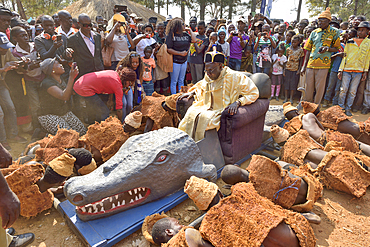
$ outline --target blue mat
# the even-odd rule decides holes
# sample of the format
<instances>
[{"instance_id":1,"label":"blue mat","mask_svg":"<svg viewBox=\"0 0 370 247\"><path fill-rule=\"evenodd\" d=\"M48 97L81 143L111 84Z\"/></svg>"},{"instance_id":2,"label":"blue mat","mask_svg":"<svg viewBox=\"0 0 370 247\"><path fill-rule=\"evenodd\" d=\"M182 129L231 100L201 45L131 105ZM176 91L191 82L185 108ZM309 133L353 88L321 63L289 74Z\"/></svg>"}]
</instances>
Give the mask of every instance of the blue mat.
<instances>
[{"instance_id":1,"label":"blue mat","mask_svg":"<svg viewBox=\"0 0 370 247\"><path fill-rule=\"evenodd\" d=\"M157 213L166 212L189 197L181 189L180 191L159 200L113 215L109 217L85 222L80 220L76 214L74 205L73 205L67 200L59 204L59 208L65 216L67 223L75 233L81 237L89 246L102 247L111 246L125 238L142 227L141 226L145 217Z\"/></svg>"}]
</instances>

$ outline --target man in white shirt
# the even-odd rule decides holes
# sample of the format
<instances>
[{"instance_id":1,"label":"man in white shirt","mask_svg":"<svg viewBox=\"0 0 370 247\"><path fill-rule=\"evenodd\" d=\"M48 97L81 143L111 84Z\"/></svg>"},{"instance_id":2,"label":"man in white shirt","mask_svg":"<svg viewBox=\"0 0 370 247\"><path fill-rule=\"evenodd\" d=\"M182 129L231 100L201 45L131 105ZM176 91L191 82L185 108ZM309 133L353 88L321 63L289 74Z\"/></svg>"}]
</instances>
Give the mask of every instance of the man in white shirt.
<instances>
[{"instance_id":1,"label":"man in white shirt","mask_svg":"<svg viewBox=\"0 0 370 247\"><path fill-rule=\"evenodd\" d=\"M69 12L63 10L58 12L58 15L60 22L61 25L55 30L57 34L60 34L66 36L64 37L69 37L79 31L73 28L72 27L72 18Z\"/></svg>"}]
</instances>

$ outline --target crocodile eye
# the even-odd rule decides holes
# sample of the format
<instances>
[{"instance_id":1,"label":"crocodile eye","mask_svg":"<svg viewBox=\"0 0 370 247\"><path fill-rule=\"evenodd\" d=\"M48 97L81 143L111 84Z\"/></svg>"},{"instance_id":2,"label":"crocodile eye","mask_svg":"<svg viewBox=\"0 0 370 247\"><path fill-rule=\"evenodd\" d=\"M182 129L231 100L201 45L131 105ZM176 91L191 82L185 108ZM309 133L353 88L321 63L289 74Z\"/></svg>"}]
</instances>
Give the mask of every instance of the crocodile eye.
<instances>
[{"instance_id":1,"label":"crocodile eye","mask_svg":"<svg viewBox=\"0 0 370 247\"><path fill-rule=\"evenodd\" d=\"M167 157L168 156L164 154L162 155L159 157L158 156L157 162L160 162L164 161Z\"/></svg>"}]
</instances>

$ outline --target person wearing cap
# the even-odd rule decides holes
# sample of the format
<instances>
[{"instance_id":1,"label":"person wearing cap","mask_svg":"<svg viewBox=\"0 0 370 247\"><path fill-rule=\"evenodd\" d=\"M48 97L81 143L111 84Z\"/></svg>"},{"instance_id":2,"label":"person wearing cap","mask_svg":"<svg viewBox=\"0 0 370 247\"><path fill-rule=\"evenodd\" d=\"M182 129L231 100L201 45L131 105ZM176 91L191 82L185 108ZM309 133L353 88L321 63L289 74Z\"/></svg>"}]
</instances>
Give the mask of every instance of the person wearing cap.
<instances>
[{"instance_id":1,"label":"person wearing cap","mask_svg":"<svg viewBox=\"0 0 370 247\"><path fill-rule=\"evenodd\" d=\"M5 81L6 73L11 70L18 69L19 64L18 59L13 56L10 49L15 47L9 41L6 34L0 31L0 56L1 60L0 67L0 143L2 143L4 147L10 150L11 148L7 141L16 142L26 143L26 139L18 135L17 120L17 115L14 104L11 98L10 93ZM8 132L7 134L6 130L7 128ZM7 127L5 129L5 124ZM6 121L3 120L6 119Z\"/></svg>"},{"instance_id":2,"label":"person wearing cap","mask_svg":"<svg viewBox=\"0 0 370 247\"><path fill-rule=\"evenodd\" d=\"M63 66L54 58L49 58L40 63L40 68L47 77L42 81L39 92L40 106L38 113L38 119L42 127L50 134L55 135L59 128L72 129L78 132L81 136L86 133L86 129L82 122L70 111L70 102L74 81L79 72L77 67L72 66L67 83L61 75L65 73Z\"/></svg>"},{"instance_id":3,"label":"person wearing cap","mask_svg":"<svg viewBox=\"0 0 370 247\"><path fill-rule=\"evenodd\" d=\"M189 22L189 26L192 30L193 32L197 32L197 25L198 21L197 23L197 18L196 16L192 16L191 18L190 16Z\"/></svg>"},{"instance_id":4,"label":"person wearing cap","mask_svg":"<svg viewBox=\"0 0 370 247\"><path fill-rule=\"evenodd\" d=\"M350 111L355 98L358 87L360 83L366 81L370 63L370 39L367 37L369 33L370 29L370 23L363 20L358 26L357 37L349 40L346 45L343 53L347 55L343 58L339 68L338 79L342 81L338 104L344 109L347 116L352 116L352 113ZM369 110L364 110L365 114Z\"/></svg>"},{"instance_id":5,"label":"person wearing cap","mask_svg":"<svg viewBox=\"0 0 370 247\"><path fill-rule=\"evenodd\" d=\"M10 38L10 31L9 29L12 17L12 12L7 8L3 6L0 6L0 32L2 32L6 34L8 38L9 40Z\"/></svg>"},{"instance_id":6,"label":"person wearing cap","mask_svg":"<svg viewBox=\"0 0 370 247\"><path fill-rule=\"evenodd\" d=\"M242 52L245 47L250 40L250 37L246 34L244 30L246 26L247 22L246 18L240 17L237 23L237 25L238 31L233 31L229 37L228 37L227 41L230 45L229 67L234 70L239 71L241 70L241 66Z\"/></svg>"},{"instance_id":7,"label":"person wearing cap","mask_svg":"<svg viewBox=\"0 0 370 247\"><path fill-rule=\"evenodd\" d=\"M314 102L320 104L324 94L326 83L326 79L331 63L331 56L332 52L338 52L338 49L341 48L340 41L340 35L339 30L330 26L331 17L330 8L328 8L318 16L318 24L319 28L314 30L311 34L304 47L307 51L301 71L301 75L306 74L305 91L305 101ZM316 91L315 98L314 95L315 90Z\"/></svg>"},{"instance_id":8,"label":"person wearing cap","mask_svg":"<svg viewBox=\"0 0 370 247\"><path fill-rule=\"evenodd\" d=\"M270 71L272 64L272 49L276 49L278 41L274 36L270 36L270 25L265 23L262 27L262 32L258 33L257 36L256 41L254 45L254 50L256 50L257 51L256 70L257 73L264 73L268 75Z\"/></svg>"},{"instance_id":9,"label":"person wearing cap","mask_svg":"<svg viewBox=\"0 0 370 247\"><path fill-rule=\"evenodd\" d=\"M206 74L203 80L200 81L189 89L188 93L181 95L178 99L194 97L195 100L191 107L187 110L186 114L180 123L179 128L187 133L196 141L203 139L205 131L211 129L219 129L220 125L221 113L227 108L230 115L237 114L239 106L248 105L256 101L259 96L259 91L251 79L242 74L224 66L225 57L222 53L213 51L205 54L205 70Z\"/></svg>"}]
</instances>

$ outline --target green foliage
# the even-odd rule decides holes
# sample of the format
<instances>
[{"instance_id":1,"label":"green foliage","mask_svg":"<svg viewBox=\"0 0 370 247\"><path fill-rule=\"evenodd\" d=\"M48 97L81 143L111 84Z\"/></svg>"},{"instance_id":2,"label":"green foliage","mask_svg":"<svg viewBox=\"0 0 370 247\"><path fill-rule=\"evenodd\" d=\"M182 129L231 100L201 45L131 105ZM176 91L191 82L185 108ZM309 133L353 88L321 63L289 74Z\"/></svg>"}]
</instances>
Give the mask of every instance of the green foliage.
<instances>
[{"instance_id":1,"label":"green foliage","mask_svg":"<svg viewBox=\"0 0 370 247\"><path fill-rule=\"evenodd\" d=\"M24 9L27 16L28 17L36 17L45 14L51 15L68 6L78 0L21 0ZM12 6L11 0L2 0L2 3L9 8L13 10L14 10Z\"/></svg>"},{"instance_id":2,"label":"green foliage","mask_svg":"<svg viewBox=\"0 0 370 247\"><path fill-rule=\"evenodd\" d=\"M337 15L343 19L343 20L347 20L349 16L354 14L355 6L355 1L357 0L330 0L329 2L329 6L331 10L332 15ZM326 1L320 0L306 0L306 4L308 8L310 13L310 17L315 17L319 15L325 8ZM368 17L369 17L370 11L370 1L368 0L358 0L357 15L364 15Z\"/></svg>"}]
</instances>

